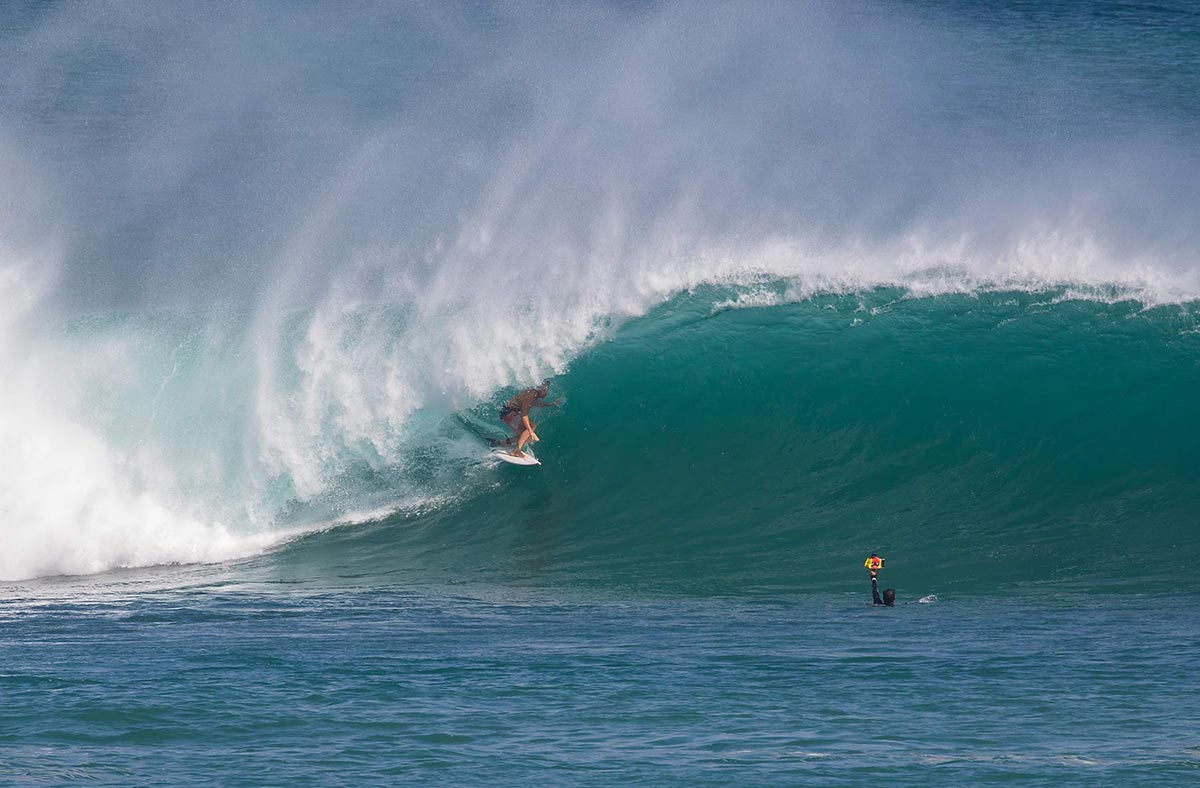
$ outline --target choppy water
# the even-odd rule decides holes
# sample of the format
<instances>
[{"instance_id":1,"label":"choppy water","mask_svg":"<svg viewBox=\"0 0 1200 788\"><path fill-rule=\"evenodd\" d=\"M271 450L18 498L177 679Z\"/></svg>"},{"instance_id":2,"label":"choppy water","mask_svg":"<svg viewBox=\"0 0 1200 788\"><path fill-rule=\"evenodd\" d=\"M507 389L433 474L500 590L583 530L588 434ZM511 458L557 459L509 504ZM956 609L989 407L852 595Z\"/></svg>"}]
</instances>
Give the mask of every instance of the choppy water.
<instances>
[{"instance_id":1,"label":"choppy water","mask_svg":"<svg viewBox=\"0 0 1200 788\"><path fill-rule=\"evenodd\" d=\"M428 594L377 586L332 592L216 581L168 592L140 589L134 576L122 594L45 601L4 617L3 775L13 783L128 785L546 784L855 785L881 780L900 785L1137 785L1187 784L1200 766L1194 727L1179 707L1192 692L1197 646L1192 597L993 599L983 596L873 610L857 595L820 594L763 599L590 599L498 589L444 587Z\"/></svg>"}]
</instances>

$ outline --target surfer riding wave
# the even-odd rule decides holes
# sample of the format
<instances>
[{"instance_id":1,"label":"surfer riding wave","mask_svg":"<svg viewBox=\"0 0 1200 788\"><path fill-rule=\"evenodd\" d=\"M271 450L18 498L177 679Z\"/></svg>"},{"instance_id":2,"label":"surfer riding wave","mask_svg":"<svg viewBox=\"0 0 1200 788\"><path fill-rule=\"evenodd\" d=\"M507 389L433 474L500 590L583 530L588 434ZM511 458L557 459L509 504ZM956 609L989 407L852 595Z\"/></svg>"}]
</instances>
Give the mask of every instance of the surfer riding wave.
<instances>
[{"instance_id":1,"label":"surfer riding wave","mask_svg":"<svg viewBox=\"0 0 1200 788\"><path fill-rule=\"evenodd\" d=\"M521 448L530 440L536 442L540 439L536 435L536 423L530 420L529 411L533 408L554 407L561 403L561 399L551 402L544 402L549 393L549 381L544 381L536 388L526 389L517 394L502 407L499 413L499 418L513 432L513 436L503 441L501 445L515 446L511 454L515 457L526 457Z\"/></svg>"}]
</instances>

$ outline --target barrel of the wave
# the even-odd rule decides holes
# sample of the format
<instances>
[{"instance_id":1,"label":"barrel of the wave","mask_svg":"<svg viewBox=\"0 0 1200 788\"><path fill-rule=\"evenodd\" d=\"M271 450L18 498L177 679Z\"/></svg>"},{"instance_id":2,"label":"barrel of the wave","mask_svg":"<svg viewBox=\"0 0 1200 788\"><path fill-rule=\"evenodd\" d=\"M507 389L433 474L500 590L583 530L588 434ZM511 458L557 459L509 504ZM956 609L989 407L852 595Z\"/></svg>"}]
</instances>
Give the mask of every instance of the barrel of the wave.
<instances>
[{"instance_id":1,"label":"barrel of the wave","mask_svg":"<svg viewBox=\"0 0 1200 788\"><path fill-rule=\"evenodd\" d=\"M869 570L872 590L873 605L880 606L893 606L895 601L895 590L891 588L885 589L881 595L878 588L877 577L877 572L884 568L885 560L873 552L864 563L864 567Z\"/></svg>"}]
</instances>

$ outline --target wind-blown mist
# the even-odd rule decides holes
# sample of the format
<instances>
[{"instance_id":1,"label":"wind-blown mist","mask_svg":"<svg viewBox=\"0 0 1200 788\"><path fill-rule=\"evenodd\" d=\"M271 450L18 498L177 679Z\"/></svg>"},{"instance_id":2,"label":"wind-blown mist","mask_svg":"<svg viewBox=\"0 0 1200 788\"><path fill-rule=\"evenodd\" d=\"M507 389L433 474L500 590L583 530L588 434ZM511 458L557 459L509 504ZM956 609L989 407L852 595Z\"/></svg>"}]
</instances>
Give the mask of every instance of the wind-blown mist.
<instances>
[{"instance_id":1,"label":"wind-blown mist","mask_svg":"<svg viewBox=\"0 0 1200 788\"><path fill-rule=\"evenodd\" d=\"M462 487L469 447L434 443L444 414L565 368L580 351L671 294L709 281L785 277L802 293L897 285L921 293L1060 286L1158 304L1200 296L1197 120L1162 109L1196 78L1194 58L1165 61L1149 77L1094 25L1078 50L1028 32L1071 25L1067 12L1017 29L959 7L933 13L897 3L856 10L833 4L450 7L140 4L34 3L0 16L0 198L3 396L0 434L11 448L0 483L0 526L10 547L0 578L168 561L214 560L261 548L298 523L342 519L361 509L438 503ZM1164 26L1185 35L1198 24L1187 17Z\"/></svg>"}]
</instances>

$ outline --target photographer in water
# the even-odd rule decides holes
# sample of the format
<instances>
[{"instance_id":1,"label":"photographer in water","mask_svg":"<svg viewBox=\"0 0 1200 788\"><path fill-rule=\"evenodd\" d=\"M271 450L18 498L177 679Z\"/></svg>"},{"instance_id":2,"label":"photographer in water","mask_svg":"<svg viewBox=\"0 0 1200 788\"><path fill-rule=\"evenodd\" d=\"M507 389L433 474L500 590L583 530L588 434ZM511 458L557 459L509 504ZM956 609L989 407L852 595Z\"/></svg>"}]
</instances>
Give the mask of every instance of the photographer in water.
<instances>
[{"instance_id":1,"label":"photographer in water","mask_svg":"<svg viewBox=\"0 0 1200 788\"><path fill-rule=\"evenodd\" d=\"M885 561L873 552L868 559L864 562L864 566L869 569L871 582L873 602L874 605L893 606L895 599L895 589L889 588L884 590L881 598L877 582L877 572L883 568Z\"/></svg>"}]
</instances>

